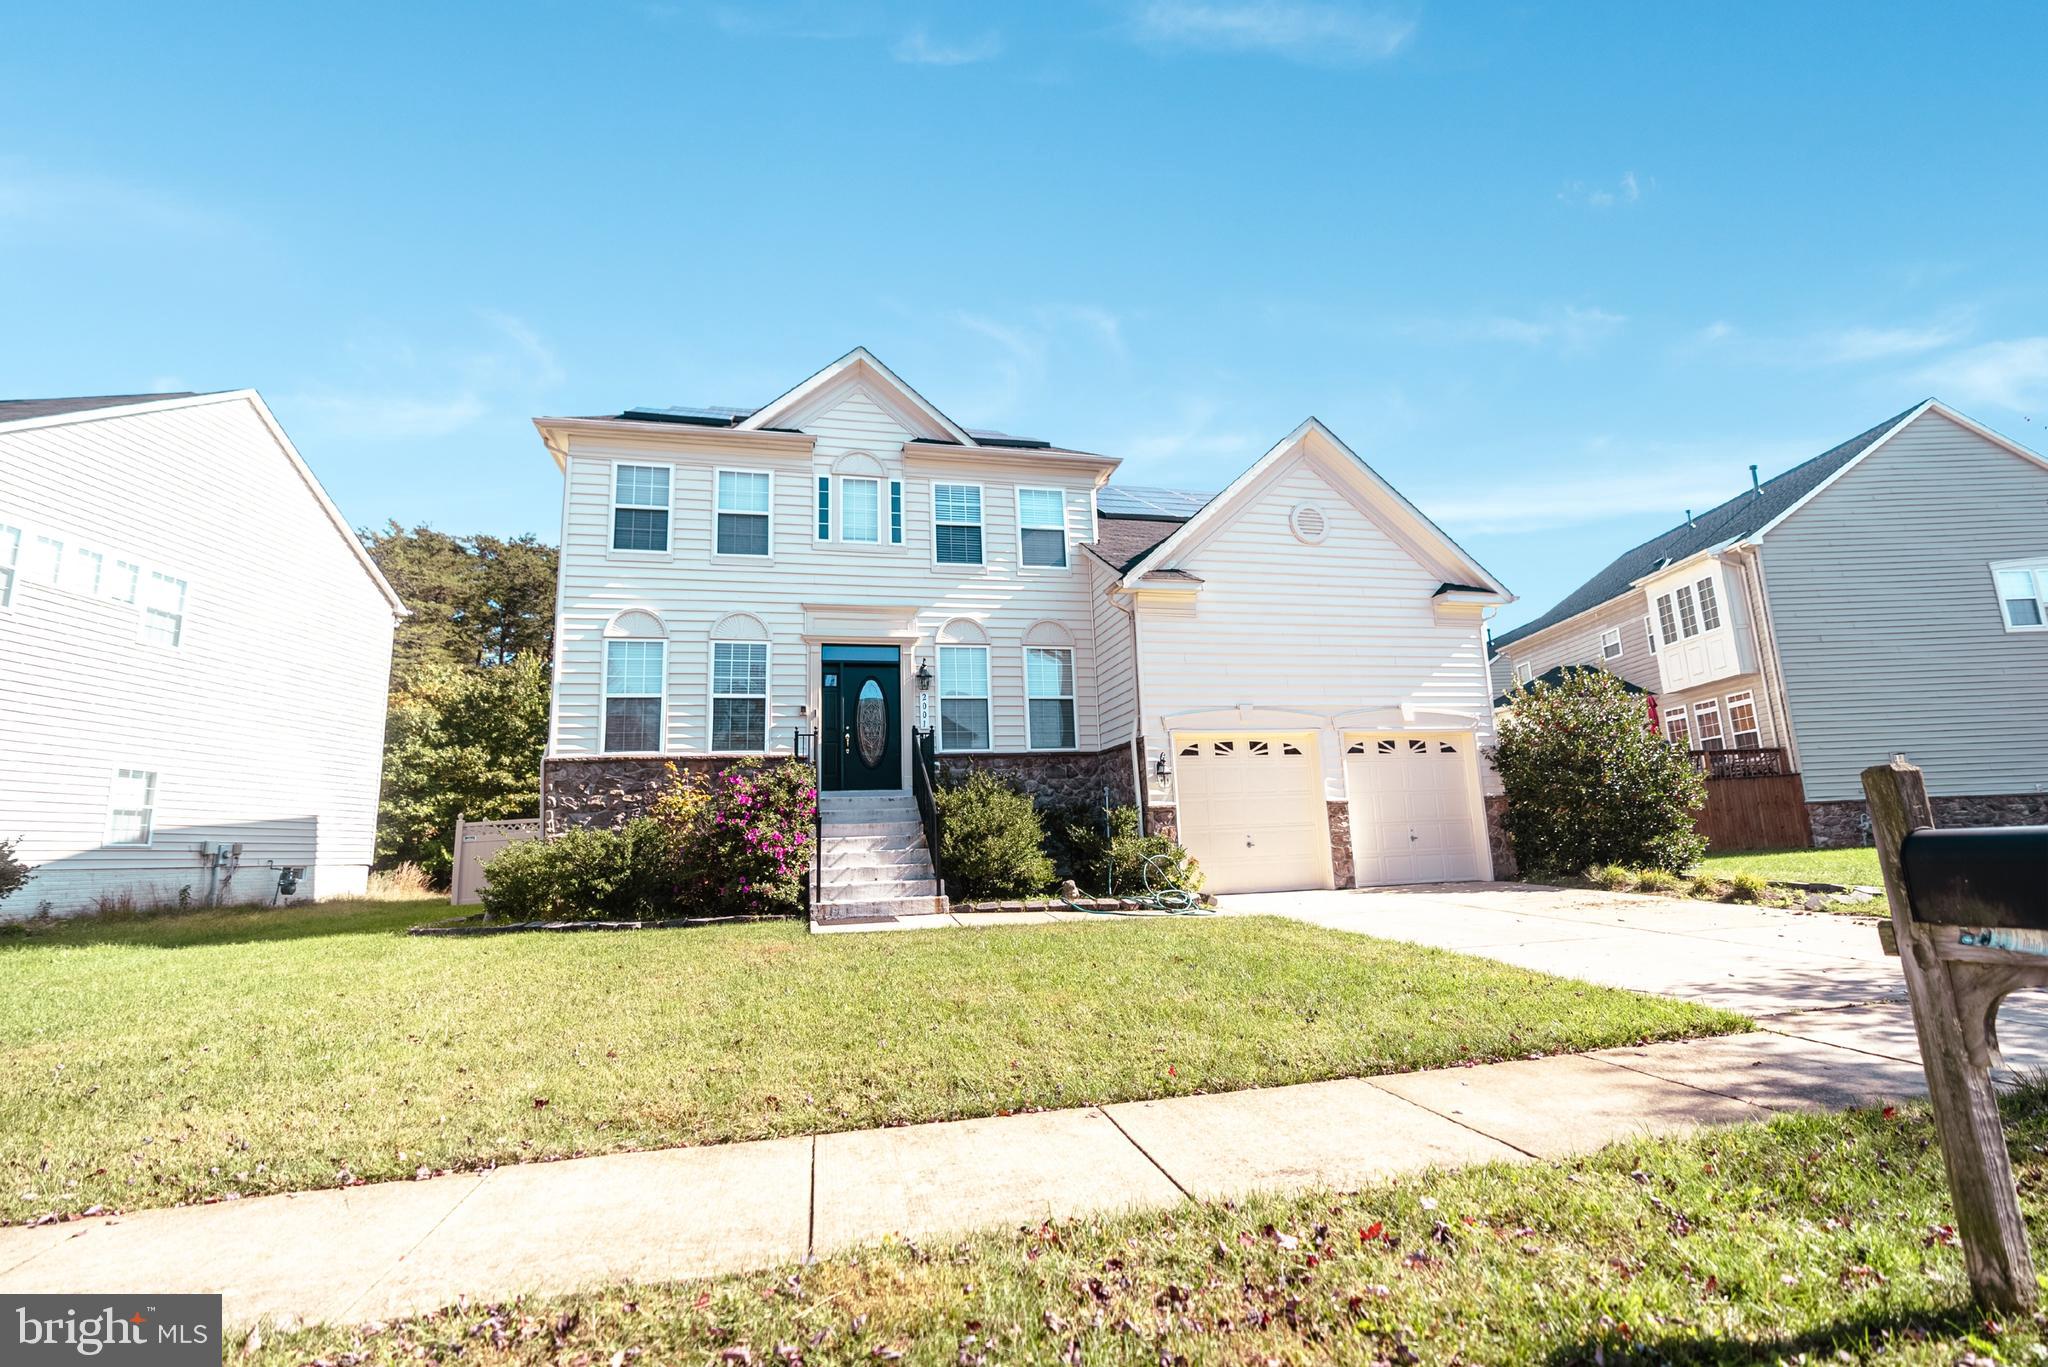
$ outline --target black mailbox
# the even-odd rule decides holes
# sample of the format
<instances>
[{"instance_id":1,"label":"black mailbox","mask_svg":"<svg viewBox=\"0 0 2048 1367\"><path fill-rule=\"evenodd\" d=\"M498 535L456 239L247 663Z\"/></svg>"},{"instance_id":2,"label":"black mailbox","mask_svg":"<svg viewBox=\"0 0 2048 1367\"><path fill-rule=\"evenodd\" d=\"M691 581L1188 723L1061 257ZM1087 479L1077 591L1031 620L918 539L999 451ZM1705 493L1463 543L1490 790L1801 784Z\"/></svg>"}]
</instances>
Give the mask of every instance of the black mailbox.
<instances>
[{"instance_id":1,"label":"black mailbox","mask_svg":"<svg viewBox=\"0 0 2048 1367\"><path fill-rule=\"evenodd\" d=\"M1903 842L1901 860L1914 920L1932 924L2048 930L2048 826L2027 827L1932 829L1914 830Z\"/></svg>"}]
</instances>

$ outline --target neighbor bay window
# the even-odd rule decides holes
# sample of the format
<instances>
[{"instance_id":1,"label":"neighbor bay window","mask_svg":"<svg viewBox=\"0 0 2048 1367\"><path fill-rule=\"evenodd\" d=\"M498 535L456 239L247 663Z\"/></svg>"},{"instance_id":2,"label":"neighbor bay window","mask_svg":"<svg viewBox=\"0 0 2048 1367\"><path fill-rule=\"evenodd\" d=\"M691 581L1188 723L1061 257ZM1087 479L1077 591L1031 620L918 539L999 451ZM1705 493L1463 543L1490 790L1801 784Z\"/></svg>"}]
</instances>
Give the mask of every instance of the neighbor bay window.
<instances>
[{"instance_id":1,"label":"neighbor bay window","mask_svg":"<svg viewBox=\"0 0 2048 1367\"><path fill-rule=\"evenodd\" d=\"M605 687L602 750L615 753L649 753L663 750L663 719L665 688L665 642L645 640L611 640L606 642Z\"/></svg>"},{"instance_id":2,"label":"neighbor bay window","mask_svg":"<svg viewBox=\"0 0 2048 1367\"><path fill-rule=\"evenodd\" d=\"M938 648L939 678L939 747L950 752L991 749L989 655L987 646L942 646Z\"/></svg>"},{"instance_id":3,"label":"neighbor bay window","mask_svg":"<svg viewBox=\"0 0 2048 1367\"><path fill-rule=\"evenodd\" d=\"M1681 586L1675 591L1682 635L1688 639L1699 634L1699 628L1692 590L1689 586Z\"/></svg>"},{"instance_id":4,"label":"neighbor bay window","mask_svg":"<svg viewBox=\"0 0 2048 1367\"><path fill-rule=\"evenodd\" d=\"M716 516L715 551L721 555L767 557L772 551L770 523L772 476L765 472L722 470L716 474Z\"/></svg>"},{"instance_id":5,"label":"neighbor bay window","mask_svg":"<svg viewBox=\"0 0 2048 1367\"><path fill-rule=\"evenodd\" d=\"M1720 627L1720 619L1715 584L1711 578L1703 578L1696 583L1702 626L1705 631L1712 631Z\"/></svg>"},{"instance_id":6,"label":"neighbor bay window","mask_svg":"<svg viewBox=\"0 0 2048 1367\"><path fill-rule=\"evenodd\" d=\"M1069 649L1027 647L1025 651L1029 744L1031 749L1070 749L1077 746L1073 651Z\"/></svg>"},{"instance_id":7,"label":"neighbor bay window","mask_svg":"<svg viewBox=\"0 0 2048 1367\"><path fill-rule=\"evenodd\" d=\"M934 542L936 563L979 565L983 562L982 492L979 486L959 484L935 484L933 488Z\"/></svg>"},{"instance_id":8,"label":"neighbor bay window","mask_svg":"<svg viewBox=\"0 0 2048 1367\"><path fill-rule=\"evenodd\" d=\"M764 642L718 642L713 643L711 719L711 748L715 751L761 752L766 750L768 706L768 645Z\"/></svg>"}]
</instances>

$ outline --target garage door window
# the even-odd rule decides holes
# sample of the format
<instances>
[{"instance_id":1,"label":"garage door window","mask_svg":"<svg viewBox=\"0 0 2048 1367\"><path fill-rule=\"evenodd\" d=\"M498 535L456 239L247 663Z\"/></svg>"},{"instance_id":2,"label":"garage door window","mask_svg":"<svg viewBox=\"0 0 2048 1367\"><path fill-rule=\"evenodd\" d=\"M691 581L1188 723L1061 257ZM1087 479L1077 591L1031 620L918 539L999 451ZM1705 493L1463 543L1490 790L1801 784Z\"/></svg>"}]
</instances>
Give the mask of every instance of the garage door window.
<instances>
[{"instance_id":1,"label":"garage door window","mask_svg":"<svg viewBox=\"0 0 2048 1367\"><path fill-rule=\"evenodd\" d=\"M1030 749L1069 749L1076 745L1073 654L1072 650L1030 647L1025 652Z\"/></svg>"}]
</instances>

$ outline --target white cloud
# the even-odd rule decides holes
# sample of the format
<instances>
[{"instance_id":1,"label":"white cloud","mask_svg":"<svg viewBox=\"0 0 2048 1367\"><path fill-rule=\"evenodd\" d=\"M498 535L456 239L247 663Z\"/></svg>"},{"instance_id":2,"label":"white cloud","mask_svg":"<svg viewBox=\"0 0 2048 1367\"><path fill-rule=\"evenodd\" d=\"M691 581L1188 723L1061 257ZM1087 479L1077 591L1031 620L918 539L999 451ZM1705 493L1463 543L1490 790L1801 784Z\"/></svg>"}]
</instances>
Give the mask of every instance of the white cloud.
<instances>
[{"instance_id":1,"label":"white cloud","mask_svg":"<svg viewBox=\"0 0 2048 1367\"><path fill-rule=\"evenodd\" d=\"M1933 384L1941 398L1963 402L1991 403L2015 410L2029 410L2048 406L2048 337L2036 336L1981 344L1945 357L1920 372L1921 377Z\"/></svg>"},{"instance_id":2,"label":"white cloud","mask_svg":"<svg viewBox=\"0 0 2048 1367\"><path fill-rule=\"evenodd\" d=\"M1593 306L1567 306L1534 316L1490 315L1459 319L1429 319L1410 322L1400 328L1406 334L1431 340L1453 342L1501 342L1530 348L1577 352L1589 349L1619 331L1628 321L1624 315Z\"/></svg>"},{"instance_id":3,"label":"white cloud","mask_svg":"<svg viewBox=\"0 0 2048 1367\"><path fill-rule=\"evenodd\" d=\"M1609 209L1621 204L1635 203L1642 198L1645 189L1633 170L1624 173L1612 186L1590 184L1581 180L1568 181L1558 191L1557 198L1567 203L1582 204L1595 209Z\"/></svg>"},{"instance_id":4,"label":"white cloud","mask_svg":"<svg viewBox=\"0 0 2048 1367\"><path fill-rule=\"evenodd\" d=\"M1104 355L1122 364L1129 356L1118 315L1093 305L1052 304L1036 307L1020 320L1006 320L958 310L951 315L954 325L995 345L999 355L992 365L977 367L975 374L985 377L993 372L997 382L959 397L956 419L971 423L1017 421L1045 388L1054 365L1078 359L1072 335L1080 332L1093 342L1096 351L1079 353L1084 359Z\"/></svg>"},{"instance_id":5,"label":"white cloud","mask_svg":"<svg viewBox=\"0 0 2048 1367\"><path fill-rule=\"evenodd\" d=\"M918 65L951 66L965 65L991 59L999 55L1003 47L1001 34L991 31L971 40L948 42L932 38L924 27L919 26L904 34L893 47L892 55L897 62Z\"/></svg>"},{"instance_id":6,"label":"white cloud","mask_svg":"<svg viewBox=\"0 0 2048 1367\"><path fill-rule=\"evenodd\" d=\"M1353 65L1385 61L1401 51L1413 35L1415 23L1380 11L1296 0L1140 0L1130 15L1130 30L1139 41L1155 47L1178 47L1209 51L1261 53L1315 65Z\"/></svg>"},{"instance_id":7,"label":"white cloud","mask_svg":"<svg viewBox=\"0 0 2048 1367\"><path fill-rule=\"evenodd\" d=\"M1270 434L1262 443L1255 433L1216 425L1223 408L1215 400L1205 397L1189 397L1182 399L1171 422L1127 436L1112 449L1133 467L1142 467L1154 462L1196 462L1215 457L1236 457L1239 469L1248 465L1274 441ZM1132 483L1173 483L1163 472L1161 479L1129 478Z\"/></svg>"},{"instance_id":8,"label":"white cloud","mask_svg":"<svg viewBox=\"0 0 2048 1367\"><path fill-rule=\"evenodd\" d=\"M481 310L477 314L486 334L463 345L423 348L408 339L381 336L359 340L347 349L355 361L357 383L328 385L277 397L275 404L288 423L334 435L374 439L416 439L449 436L504 408L527 414L540 411L541 395L564 379L564 371L542 337L522 319L501 311Z\"/></svg>"},{"instance_id":9,"label":"white cloud","mask_svg":"<svg viewBox=\"0 0 2048 1367\"><path fill-rule=\"evenodd\" d=\"M1615 460L1614 442L1595 443L1592 453L1601 466L1590 470L1585 456L1565 456L1541 463L1575 472L1520 480L1461 480L1438 494L1424 493L1417 501L1429 516L1454 534L1526 533L1651 514L1675 526L1689 507L1697 514L1726 501L1748 487L1748 463L1759 463L1766 478L1815 453L1796 444L1780 442L1744 444L1659 443L1644 447L1625 462Z\"/></svg>"},{"instance_id":10,"label":"white cloud","mask_svg":"<svg viewBox=\"0 0 2048 1367\"><path fill-rule=\"evenodd\" d=\"M1725 320L1717 320L1695 333L1688 343L1692 349L1714 351L1732 360L1777 366L1796 365L1816 366L1869 364L1921 356L1954 345L1969 335L1973 325L1966 315L1957 315L1918 325L1871 326L1859 325L1819 329L1804 333L1772 336L1752 334Z\"/></svg>"}]
</instances>

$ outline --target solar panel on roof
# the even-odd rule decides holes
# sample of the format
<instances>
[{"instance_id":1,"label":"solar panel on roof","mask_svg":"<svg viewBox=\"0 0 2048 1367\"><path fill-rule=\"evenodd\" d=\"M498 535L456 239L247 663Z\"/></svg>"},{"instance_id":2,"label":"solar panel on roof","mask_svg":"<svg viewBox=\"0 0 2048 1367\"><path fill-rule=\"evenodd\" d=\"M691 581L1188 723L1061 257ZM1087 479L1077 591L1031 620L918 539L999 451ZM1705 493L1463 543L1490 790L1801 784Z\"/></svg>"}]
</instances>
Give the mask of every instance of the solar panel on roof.
<instances>
[{"instance_id":1,"label":"solar panel on roof","mask_svg":"<svg viewBox=\"0 0 2048 1367\"><path fill-rule=\"evenodd\" d=\"M1201 509L1214 495L1206 492L1151 487L1110 485L1098 490L1097 505L1100 512L1113 516L1189 518Z\"/></svg>"}]
</instances>

